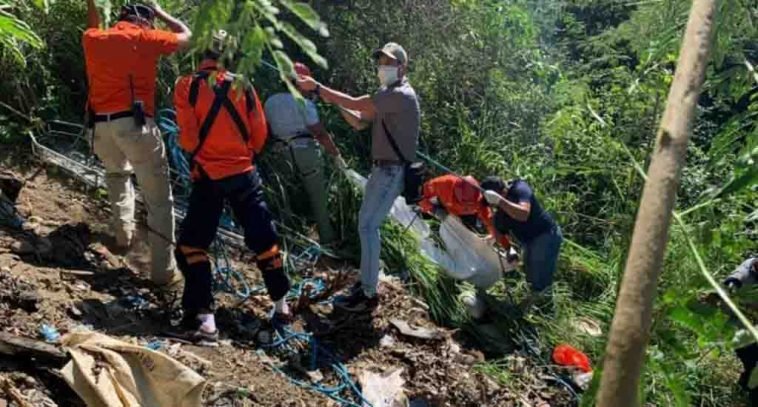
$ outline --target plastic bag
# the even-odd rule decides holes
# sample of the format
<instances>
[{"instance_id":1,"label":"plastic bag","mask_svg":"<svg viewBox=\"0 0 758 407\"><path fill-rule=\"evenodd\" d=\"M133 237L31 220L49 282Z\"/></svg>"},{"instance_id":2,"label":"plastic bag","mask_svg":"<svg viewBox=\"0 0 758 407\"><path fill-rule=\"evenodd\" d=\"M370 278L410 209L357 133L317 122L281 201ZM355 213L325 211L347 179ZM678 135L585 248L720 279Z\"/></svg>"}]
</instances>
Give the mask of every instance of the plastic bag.
<instances>
[{"instance_id":1,"label":"plastic bag","mask_svg":"<svg viewBox=\"0 0 758 407\"><path fill-rule=\"evenodd\" d=\"M448 215L442 223L440 229L440 236L444 244L444 248L438 246L431 237L431 229L410 206L406 205L404 197L398 197L395 201L389 215L402 226L414 232L419 241L421 252L424 256L439 266L451 277L460 280L465 280L480 288L488 288L495 284L502 275L502 271L509 271L515 268L515 264L507 262L495 249L492 244L468 229L456 216ZM366 178L351 169L345 169L345 174L352 183L359 188L364 189L367 182Z\"/></svg>"}]
</instances>

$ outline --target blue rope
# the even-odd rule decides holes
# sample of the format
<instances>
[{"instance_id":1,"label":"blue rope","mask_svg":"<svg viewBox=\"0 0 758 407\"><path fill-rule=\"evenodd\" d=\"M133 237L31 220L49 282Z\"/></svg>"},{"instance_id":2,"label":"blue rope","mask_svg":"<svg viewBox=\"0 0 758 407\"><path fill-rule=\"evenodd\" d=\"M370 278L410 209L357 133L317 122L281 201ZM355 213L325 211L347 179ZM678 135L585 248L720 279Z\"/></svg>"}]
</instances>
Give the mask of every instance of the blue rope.
<instances>
[{"instance_id":1,"label":"blue rope","mask_svg":"<svg viewBox=\"0 0 758 407\"><path fill-rule=\"evenodd\" d=\"M314 384L295 379L276 366L272 366L272 369L288 378L290 382L304 388L323 394L344 406L354 406L359 407L362 405L370 404L363 396L355 381L353 381L345 365L338 360L328 349L318 343L318 341L313 335L305 333L297 333L285 327L280 330L285 334L283 336L277 332L278 339L271 344L263 346L266 348L283 348L290 351L294 348L288 343L294 341L307 342L309 346L311 354L311 369L315 370L319 364L319 360L328 365L338 378L339 382L336 386L329 386L321 384ZM347 391L360 402L358 403L349 400L341 395Z\"/></svg>"},{"instance_id":2,"label":"blue rope","mask_svg":"<svg viewBox=\"0 0 758 407\"><path fill-rule=\"evenodd\" d=\"M319 366L327 365L334 373L339 383L333 387L321 384L315 384L297 379L292 376L277 366L271 365L272 370L286 377L291 383L309 390L320 393L337 402L342 406L357 407L370 404L365 398L343 363L331 352L324 346L320 344L315 336L309 333L297 332L286 326L275 326L275 338L271 343L262 345L260 352L264 349L275 350L280 350L292 353L297 353L298 345L307 344L310 352L309 362L311 370L315 370ZM322 278L306 278L294 285L287 294L287 299L296 299L302 295L306 287L310 287L311 291L309 297L314 299L323 293L327 288L327 282ZM359 402L349 401L346 392ZM330 297L322 302L327 303L334 299Z\"/></svg>"},{"instance_id":3,"label":"blue rope","mask_svg":"<svg viewBox=\"0 0 758 407\"><path fill-rule=\"evenodd\" d=\"M277 366L270 365L274 371L284 376L292 383L298 386L323 394L344 406L353 406L370 405L350 375L346 366L337 359L335 355L330 352L324 346L320 345L318 341L312 334L295 332L285 326L277 330L277 339L270 344L265 345L261 348L274 349L282 349L286 351L295 353L295 348L290 342L307 343L310 351L310 370L316 370L320 363L328 365L335 374L338 380L338 384L334 386L329 386L322 384L315 384L296 379ZM359 401L359 404L349 400L342 394L346 391Z\"/></svg>"}]
</instances>

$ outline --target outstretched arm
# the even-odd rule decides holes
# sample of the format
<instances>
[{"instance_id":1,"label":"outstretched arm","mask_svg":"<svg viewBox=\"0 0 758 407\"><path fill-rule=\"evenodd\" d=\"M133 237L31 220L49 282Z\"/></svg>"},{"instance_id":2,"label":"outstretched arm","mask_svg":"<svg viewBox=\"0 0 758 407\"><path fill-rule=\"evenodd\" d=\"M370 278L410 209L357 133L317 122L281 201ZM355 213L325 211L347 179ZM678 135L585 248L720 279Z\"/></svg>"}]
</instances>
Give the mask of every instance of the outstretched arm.
<instances>
[{"instance_id":1,"label":"outstretched arm","mask_svg":"<svg viewBox=\"0 0 758 407\"><path fill-rule=\"evenodd\" d=\"M100 19L98 11L96 6L93 0L87 0L87 28L99 28Z\"/></svg>"},{"instance_id":2,"label":"outstretched arm","mask_svg":"<svg viewBox=\"0 0 758 407\"><path fill-rule=\"evenodd\" d=\"M318 95L324 102L335 104L343 108L360 112L362 121L371 121L375 115L376 108L372 99L369 95L354 97L322 85L309 76L299 76L296 82L298 87L305 91L313 92L318 90Z\"/></svg>"},{"instance_id":3,"label":"outstretched arm","mask_svg":"<svg viewBox=\"0 0 758 407\"><path fill-rule=\"evenodd\" d=\"M155 0L151 6L154 10L157 18L164 22L169 28L173 32L177 35L179 49L185 49L189 46L192 33L188 26L183 22L167 13Z\"/></svg>"},{"instance_id":4,"label":"outstretched arm","mask_svg":"<svg viewBox=\"0 0 758 407\"><path fill-rule=\"evenodd\" d=\"M349 124L355 129L360 131L368 127L368 123L372 120L363 120L361 112L347 109L340 106L340 112L345 121Z\"/></svg>"}]
</instances>

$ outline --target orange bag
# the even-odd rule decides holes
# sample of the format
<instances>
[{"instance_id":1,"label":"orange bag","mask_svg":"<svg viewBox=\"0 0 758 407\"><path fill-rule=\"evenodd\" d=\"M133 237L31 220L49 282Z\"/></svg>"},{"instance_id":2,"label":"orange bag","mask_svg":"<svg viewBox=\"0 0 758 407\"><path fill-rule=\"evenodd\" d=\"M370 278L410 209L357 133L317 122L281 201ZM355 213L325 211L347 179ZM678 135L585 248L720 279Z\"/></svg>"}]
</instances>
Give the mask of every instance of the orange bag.
<instances>
[{"instance_id":1,"label":"orange bag","mask_svg":"<svg viewBox=\"0 0 758 407\"><path fill-rule=\"evenodd\" d=\"M592 370L589 358L582 352L567 344L560 344L553 350L553 359L556 364L564 366L576 367L586 373L591 372Z\"/></svg>"}]
</instances>

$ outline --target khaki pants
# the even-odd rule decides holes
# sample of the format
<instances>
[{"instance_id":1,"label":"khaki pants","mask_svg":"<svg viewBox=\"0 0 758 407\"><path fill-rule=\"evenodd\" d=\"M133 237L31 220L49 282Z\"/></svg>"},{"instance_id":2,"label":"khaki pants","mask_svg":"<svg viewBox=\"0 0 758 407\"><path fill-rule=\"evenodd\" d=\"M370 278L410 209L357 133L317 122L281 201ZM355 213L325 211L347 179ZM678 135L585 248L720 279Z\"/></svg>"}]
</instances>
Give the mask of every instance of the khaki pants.
<instances>
[{"instance_id":1,"label":"khaki pants","mask_svg":"<svg viewBox=\"0 0 758 407\"><path fill-rule=\"evenodd\" d=\"M309 199L311 214L316 222L321 244L333 243L337 236L331 224L328 207L328 194L324 177L322 160L320 147L314 139L299 139L292 141L287 147L277 143L275 148L281 159L276 166L279 171L286 171L290 174L295 175L301 182Z\"/></svg>"},{"instance_id":2,"label":"khaki pants","mask_svg":"<svg viewBox=\"0 0 758 407\"><path fill-rule=\"evenodd\" d=\"M166 151L158 128L152 119L147 118L147 124L140 129L136 127L133 118L123 118L112 121L96 123L94 130L94 151L103 163L106 170L106 181L113 218L113 226L117 244L124 246L128 245L134 233L135 227L135 192L130 177L134 172L141 189L148 215L148 242L151 252L151 280L158 285L168 284L173 280L176 267L173 252L173 244L175 228L173 209L173 199L170 187Z\"/></svg>"}]
</instances>

